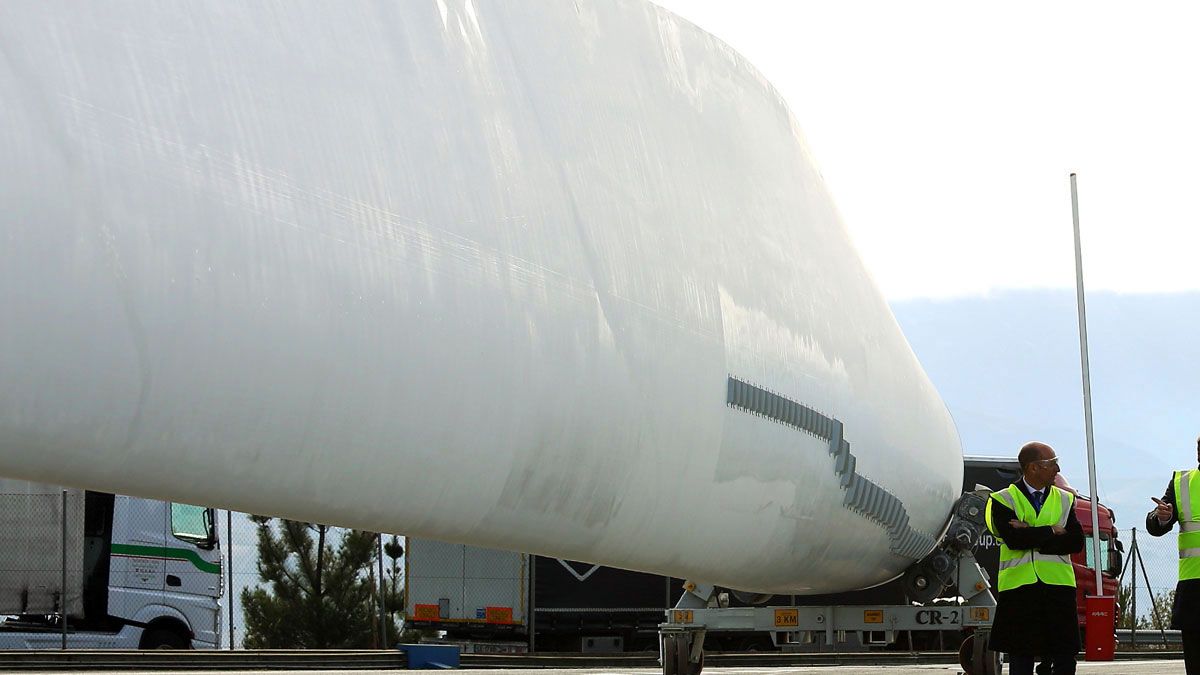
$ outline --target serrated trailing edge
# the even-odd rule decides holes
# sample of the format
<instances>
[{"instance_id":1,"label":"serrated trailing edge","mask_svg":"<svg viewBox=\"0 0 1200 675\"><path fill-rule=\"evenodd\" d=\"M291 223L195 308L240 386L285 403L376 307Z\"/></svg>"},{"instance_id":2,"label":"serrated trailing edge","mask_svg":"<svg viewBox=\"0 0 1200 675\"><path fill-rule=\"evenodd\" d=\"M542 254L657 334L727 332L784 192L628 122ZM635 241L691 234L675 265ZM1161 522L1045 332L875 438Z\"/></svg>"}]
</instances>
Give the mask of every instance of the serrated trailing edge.
<instances>
[{"instance_id":1,"label":"serrated trailing edge","mask_svg":"<svg viewBox=\"0 0 1200 675\"><path fill-rule=\"evenodd\" d=\"M933 537L913 529L909 523L909 516L902 501L886 489L857 473L855 456L850 452L850 444L844 437L844 427L842 422L788 398L729 375L727 386L727 406L766 418L828 442L828 451L834 458L833 469L845 494L843 501L845 507L878 524L888 531L891 552L916 560L933 548L935 544Z\"/></svg>"}]
</instances>

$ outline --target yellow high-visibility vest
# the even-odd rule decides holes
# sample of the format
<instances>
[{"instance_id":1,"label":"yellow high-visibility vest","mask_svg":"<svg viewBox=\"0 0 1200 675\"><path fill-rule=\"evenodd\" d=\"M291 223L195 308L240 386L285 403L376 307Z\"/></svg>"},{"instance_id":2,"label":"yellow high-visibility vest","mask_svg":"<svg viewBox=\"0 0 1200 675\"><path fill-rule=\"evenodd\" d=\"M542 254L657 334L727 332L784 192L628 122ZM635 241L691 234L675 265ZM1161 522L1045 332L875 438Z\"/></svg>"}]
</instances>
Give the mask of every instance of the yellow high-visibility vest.
<instances>
[{"instance_id":1,"label":"yellow high-visibility vest","mask_svg":"<svg viewBox=\"0 0 1200 675\"><path fill-rule=\"evenodd\" d=\"M1179 559L1178 580L1200 579L1200 471L1194 470L1175 471L1173 481L1177 512L1180 528L1178 539Z\"/></svg>"},{"instance_id":2,"label":"yellow high-visibility vest","mask_svg":"<svg viewBox=\"0 0 1200 675\"><path fill-rule=\"evenodd\" d=\"M1000 592L1041 581L1048 584L1076 587L1075 574L1069 555L1057 555L1043 554L1035 550L1011 549L1002 539L993 523L992 512L993 499L1015 512L1017 519L1032 527L1057 525L1065 528L1074 503L1074 495L1055 486L1049 486L1045 491L1046 497L1040 512L1036 511L1024 493L1014 484L1003 490L991 493L985 513L985 521L989 530L1000 543L1000 559L997 586Z\"/></svg>"}]
</instances>

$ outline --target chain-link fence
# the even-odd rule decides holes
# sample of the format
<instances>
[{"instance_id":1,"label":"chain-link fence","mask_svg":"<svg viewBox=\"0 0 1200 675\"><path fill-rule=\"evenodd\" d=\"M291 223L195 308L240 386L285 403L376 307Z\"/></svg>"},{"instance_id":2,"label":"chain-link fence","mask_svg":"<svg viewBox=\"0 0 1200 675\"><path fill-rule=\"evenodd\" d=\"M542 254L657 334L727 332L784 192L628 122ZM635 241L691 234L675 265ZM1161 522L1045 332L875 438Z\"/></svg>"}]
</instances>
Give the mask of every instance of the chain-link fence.
<instances>
[{"instance_id":1,"label":"chain-link fence","mask_svg":"<svg viewBox=\"0 0 1200 675\"><path fill-rule=\"evenodd\" d=\"M380 648L418 636L400 634L404 627L406 544L404 537L301 523L168 502L7 481L0 482L0 612L0 648L133 648L194 646L198 648ZM413 599L412 610L417 618L485 624L494 629L524 623L532 614L526 597L535 572L526 555L486 551L470 556L452 546L454 565L436 561L437 544L428 543L421 579L428 592ZM1141 643L1178 641L1168 633L1177 574L1176 532L1156 538L1137 528L1118 531L1124 550L1118 590L1118 629L1142 632ZM622 580L622 589L644 580L646 598L623 599L620 617L640 609L656 621L674 586L652 575ZM572 567L568 561L546 560L541 583L549 585L551 571L565 578L554 594L573 608L598 605L594 596L570 603L571 579L582 581L607 572L598 566ZM548 617L569 609L539 608Z\"/></svg>"},{"instance_id":2,"label":"chain-link fence","mask_svg":"<svg viewBox=\"0 0 1200 675\"><path fill-rule=\"evenodd\" d=\"M197 506L0 479L0 649L81 648L324 648L373 649L397 643L403 608L403 537L258 517Z\"/></svg>"},{"instance_id":3,"label":"chain-link fence","mask_svg":"<svg viewBox=\"0 0 1200 675\"><path fill-rule=\"evenodd\" d=\"M227 648L282 648L377 649L402 641L405 539L399 535L367 532L315 524L260 517L238 512L218 511L215 516L226 554L223 606L224 644Z\"/></svg>"},{"instance_id":4,"label":"chain-link fence","mask_svg":"<svg viewBox=\"0 0 1200 675\"><path fill-rule=\"evenodd\" d=\"M1178 571L1177 528L1160 537L1150 536L1143 527L1118 531L1125 550L1117 600L1119 610L1117 621L1119 629L1131 629L1139 631L1160 632L1171 629L1171 616ZM1153 641L1152 635L1148 640Z\"/></svg>"}]
</instances>

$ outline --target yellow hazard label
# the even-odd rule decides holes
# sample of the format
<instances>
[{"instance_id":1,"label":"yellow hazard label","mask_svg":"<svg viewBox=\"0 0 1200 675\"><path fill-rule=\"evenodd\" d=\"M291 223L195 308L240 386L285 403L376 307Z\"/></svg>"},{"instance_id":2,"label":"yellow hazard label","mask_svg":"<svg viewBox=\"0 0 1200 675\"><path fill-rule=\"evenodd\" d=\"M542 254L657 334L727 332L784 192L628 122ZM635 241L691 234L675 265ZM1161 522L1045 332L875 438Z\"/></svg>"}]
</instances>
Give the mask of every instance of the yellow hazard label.
<instances>
[{"instance_id":1,"label":"yellow hazard label","mask_svg":"<svg viewBox=\"0 0 1200 675\"><path fill-rule=\"evenodd\" d=\"M694 622L694 615L692 610L672 610L672 623L688 624Z\"/></svg>"},{"instance_id":2,"label":"yellow hazard label","mask_svg":"<svg viewBox=\"0 0 1200 675\"><path fill-rule=\"evenodd\" d=\"M774 625L777 627L799 627L799 621L798 610L794 609L776 609L774 612Z\"/></svg>"},{"instance_id":3,"label":"yellow hazard label","mask_svg":"<svg viewBox=\"0 0 1200 675\"><path fill-rule=\"evenodd\" d=\"M881 610L864 610L864 616L863 621L867 624L880 624L884 623L884 612Z\"/></svg>"}]
</instances>

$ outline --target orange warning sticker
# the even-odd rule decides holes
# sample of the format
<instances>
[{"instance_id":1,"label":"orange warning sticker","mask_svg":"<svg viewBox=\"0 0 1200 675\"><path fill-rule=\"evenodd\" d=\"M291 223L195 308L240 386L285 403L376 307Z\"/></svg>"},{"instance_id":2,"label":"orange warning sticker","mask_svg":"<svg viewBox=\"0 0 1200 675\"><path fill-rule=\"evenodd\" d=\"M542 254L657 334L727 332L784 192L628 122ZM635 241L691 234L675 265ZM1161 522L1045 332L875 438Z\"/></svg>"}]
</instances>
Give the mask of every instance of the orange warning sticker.
<instances>
[{"instance_id":1,"label":"orange warning sticker","mask_svg":"<svg viewBox=\"0 0 1200 675\"><path fill-rule=\"evenodd\" d=\"M485 622L493 624L509 624L513 623L513 613L511 607L485 607Z\"/></svg>"},{"instance_id":2,"label":"orange warning sticker","mask_svg":"<svg viewBox=\"0 0 1200 675\"><path fill-rule=\"evenodd\" d=\"M435 621L439 619L439 606L436 604L415 604L412 619L416 620Z\"/></svg>"}]
</instances>

